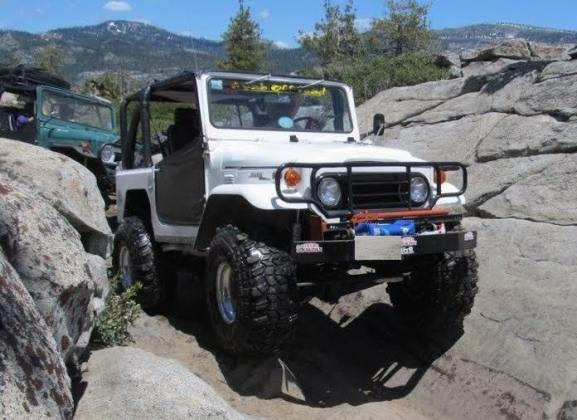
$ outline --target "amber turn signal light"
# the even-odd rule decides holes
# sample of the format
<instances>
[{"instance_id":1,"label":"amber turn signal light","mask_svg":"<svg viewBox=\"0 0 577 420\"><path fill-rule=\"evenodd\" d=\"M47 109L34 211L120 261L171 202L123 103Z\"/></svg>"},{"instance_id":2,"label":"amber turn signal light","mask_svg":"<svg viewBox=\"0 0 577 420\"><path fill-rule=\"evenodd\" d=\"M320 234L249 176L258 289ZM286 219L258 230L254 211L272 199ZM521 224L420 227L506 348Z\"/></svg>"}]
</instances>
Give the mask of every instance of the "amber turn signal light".
<instances>
[{"instance_id":1,"label":"amber turn signal light","mask_svg":"<svg viewBox=\"0 0 577 420\"><path fill-rule=\"evenodd\" d=\"M287 186L291 187L295 187L300 183L302 179L301 175L299 171L293 168L288 168L288 169L284 174L284 180Z\"/></svg>"},{"instance_id":2,"label":"amber turn signal light","mask_svg":"<svg viewBox=\"0 0 577 420\"><path fill-rule=\"evenodd\" d=\"M446 182L447 180L447 173L444 171L439 169L434 171L434 179L435 183L442 184Z\"/></svg>"}]
</instances>

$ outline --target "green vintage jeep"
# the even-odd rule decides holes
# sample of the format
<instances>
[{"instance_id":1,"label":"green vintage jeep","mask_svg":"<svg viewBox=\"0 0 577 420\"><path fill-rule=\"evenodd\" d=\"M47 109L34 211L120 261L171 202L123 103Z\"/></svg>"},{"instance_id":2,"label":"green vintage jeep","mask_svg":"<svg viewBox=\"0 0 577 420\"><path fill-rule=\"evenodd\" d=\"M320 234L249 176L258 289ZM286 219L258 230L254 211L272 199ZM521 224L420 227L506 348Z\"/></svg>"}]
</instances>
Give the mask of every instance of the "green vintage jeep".
<instances>
[{"instance_id":1,"label":"green vintage jeep","mask_svg":"<svg viewBox=\"0 0 577 420\"><path fill-rule=\"evenodd\" d=\"M66 155L82 164L94 173L106 203L114 189L114 179L117 151L120 156L119 137L116 132L114 112L112 105L107 100L77 94L71 91L69 83L43 70L22 66L0 67L0 137L31 143Z\"/></svg>"}]
</instances>

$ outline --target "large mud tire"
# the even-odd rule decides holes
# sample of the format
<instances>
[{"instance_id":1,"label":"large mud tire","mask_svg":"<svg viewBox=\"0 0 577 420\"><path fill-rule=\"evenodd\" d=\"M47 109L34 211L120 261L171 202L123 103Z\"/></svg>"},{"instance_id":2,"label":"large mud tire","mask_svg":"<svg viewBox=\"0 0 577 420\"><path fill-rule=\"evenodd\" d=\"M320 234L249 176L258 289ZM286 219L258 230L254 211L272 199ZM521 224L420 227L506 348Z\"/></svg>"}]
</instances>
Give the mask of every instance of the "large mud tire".
<instances>
[{"instance_id":1,"label":"large mud tire","mask_svg":"<svg viewBox=\"0 0 577 420\"><path fill-rule=\"evenodd\" d=\"M152 240L145 225L140 218L132 216L125 218L118 228L114 239L113 268L114 273L119 275L119 287L121 291L138 284L140 288L136 299L143 309L150 311L158 311L162 309L166 299L166 291L165 284L162 278L159 257L155 251Z\"/></svg>"},{"instance_id":2,"label":"large mud tire","mask_svg":"<svg viewBox=\"0 0 577 420\"><path fill-rule=\"evenodd\" d=\"M477 284L478 280L476 255L474 250L469 250L462 252L448 252L439 257L435 262L418 269L407 275L402 282L388 284L387 288L393 307L405 320L410 326L423 333L434 333L442 329L457 329L462 330L464 318L471 312L478 289Z\"/></svg>"},{"instance_id":3,"label":"large mud tire","mask_svg":"<svg viewBox=\"0 0 577 420\"><path fill-rule=\"evenodd\" d=\"M296 269L291 257L286 253L263 243L254 241L234 227L226 226L218 230L210 245L205 280L205 289L211 322L220 346L226 351L233 354L264 355L276 352L290 339L294 331L298 312L296 277Z\"/></svg>"}]
</instances>

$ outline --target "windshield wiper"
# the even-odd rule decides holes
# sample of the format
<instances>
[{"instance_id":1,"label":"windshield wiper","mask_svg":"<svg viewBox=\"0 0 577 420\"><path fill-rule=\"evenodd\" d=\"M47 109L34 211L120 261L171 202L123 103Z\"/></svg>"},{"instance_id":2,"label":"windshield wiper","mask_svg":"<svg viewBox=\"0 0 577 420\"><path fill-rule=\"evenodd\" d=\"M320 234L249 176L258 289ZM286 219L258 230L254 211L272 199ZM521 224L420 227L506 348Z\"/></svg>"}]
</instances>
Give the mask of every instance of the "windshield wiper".
<instances>
[{"instance_id":1,"label":"windshield wiper","mask_svg":"<svg viewBox=\"0 0 577 420\"><path fill-rule=\"evenodd\" d=\"M272 76L270 73L266 75L264 75L255 79L251 80L245 84L249 85L247 84L252 84L259 81L266 80L270 79Z\"/></svg>"},{"instance_id":2,"label":"windshield wiper","mask_svg":"<svg viewBox=\"0 0 577 420\"><path fill-rule=\"evenodd\" d=\"M303 86L300 86L296 87L300 90L301 89L305 89L322 83L326 81L324 79L320 79L320 80L315 81Z\"/></svg>"}]
</instances>

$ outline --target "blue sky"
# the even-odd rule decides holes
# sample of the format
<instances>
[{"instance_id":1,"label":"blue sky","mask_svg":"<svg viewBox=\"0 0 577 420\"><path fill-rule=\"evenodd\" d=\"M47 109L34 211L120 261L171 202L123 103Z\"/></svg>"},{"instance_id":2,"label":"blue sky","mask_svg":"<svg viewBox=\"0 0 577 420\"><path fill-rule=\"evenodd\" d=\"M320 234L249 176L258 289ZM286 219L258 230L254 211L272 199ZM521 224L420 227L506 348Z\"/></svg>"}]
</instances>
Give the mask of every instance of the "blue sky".
<instances>
[{"instance_id":1,"label":"blue sky","mask_svg":"<svg viewBox=\"0 0 577 420\"><path fill-rule=\"evenodd\" d=\"M107 20L121 19L143 21L174 32L212 39L219 39L238 7L237 0L29 0L0 0L0 28L40 32L61 27L95 24ZM577 30L577 0L431 0L430 20L433 28L453 27L476 23L510 22L557 28ZM323 13L322 0L244 0L260 24L265 38L290 46L296 46L296 35L299 30L311 31ZM355 0L360 25L369 22L371 18L382 16L384 9L384 0ZM343 3L347 0L333 0L333 3Z\"/></svg>"}]
</instances>

